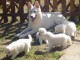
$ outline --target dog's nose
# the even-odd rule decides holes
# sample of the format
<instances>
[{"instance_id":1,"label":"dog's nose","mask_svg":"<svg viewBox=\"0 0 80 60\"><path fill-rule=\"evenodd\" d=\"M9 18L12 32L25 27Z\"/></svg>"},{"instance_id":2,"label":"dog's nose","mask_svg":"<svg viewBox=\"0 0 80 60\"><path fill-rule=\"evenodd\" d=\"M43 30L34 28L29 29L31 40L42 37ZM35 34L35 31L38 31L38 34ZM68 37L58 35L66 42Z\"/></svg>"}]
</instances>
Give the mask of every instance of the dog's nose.
<instances>
[{"instance_id":1,"label":"dog's nose","mask_svg":"<svg viewBox=\"0 0 80 60\"><path fill-rule=\"evenodd\" d=\"M39 35L41 35L40 33Z\"/></svg>"},{"instance_id":2,"label":"dog's nose","mask_svg":"<svg viewBox=\"0 0 80 60\"><path fill-rule=\"evenodd\" d=\"M29 16L32 18L33 18L33 16Z\"/></svg>"}]
</instances>

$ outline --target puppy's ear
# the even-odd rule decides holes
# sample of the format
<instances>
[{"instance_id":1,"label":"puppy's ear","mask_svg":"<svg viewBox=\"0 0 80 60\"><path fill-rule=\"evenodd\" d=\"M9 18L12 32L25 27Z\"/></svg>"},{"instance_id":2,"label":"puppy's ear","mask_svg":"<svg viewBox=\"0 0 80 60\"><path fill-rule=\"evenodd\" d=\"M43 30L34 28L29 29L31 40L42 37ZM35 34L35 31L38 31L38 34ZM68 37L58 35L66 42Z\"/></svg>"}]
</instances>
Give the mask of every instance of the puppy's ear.
<instances>
[{"instance_id":1,"label":"puppy's ear","mask_svg":"<svg viewBox=\"0 0 80 60\"><path fill-rule=\"evenodd\" d=\"M38 8L40 7L40 5L38 1L35 2L35 7Z\"/></svg>"},{"instance_id":2,"label":"puppy's ear","mask_svg":"<svg viewBox=\"0 0 80 60\"><path fill-rule=\"evenodd\" d=\"M31 9L32 5L29 1L28 4L28 8Z\"/></svg>"}]
</instances>

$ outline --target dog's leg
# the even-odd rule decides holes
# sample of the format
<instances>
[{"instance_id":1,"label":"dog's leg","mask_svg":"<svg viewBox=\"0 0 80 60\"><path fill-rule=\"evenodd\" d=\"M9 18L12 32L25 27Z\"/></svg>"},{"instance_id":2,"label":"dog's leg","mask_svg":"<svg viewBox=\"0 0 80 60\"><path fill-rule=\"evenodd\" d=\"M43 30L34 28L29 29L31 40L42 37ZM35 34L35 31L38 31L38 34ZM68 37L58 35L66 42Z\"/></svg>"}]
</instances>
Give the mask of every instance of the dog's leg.
<instances>
[{"instance_id":1,"label":"dog's leg","mask_svg":"<svg viewBox=\"0 0 80 60\"><path fill-rule=\"evenodd\" d=\"M68 44L67 45L67 41L64 41L63 46L62 44L62 49L65 49L66 48Z\"/></svg>"},{"instance_id":2,"label":"dog's leg","mask_svg":"<svg viewBox=\"0 0 80 60\"><path fill-rule=\"evenodd\" d=\"M32 30L28 32L19 36L19 38L21 38L27 36L28 34L32 34L31 35L37 32L36 30Z\"/></svg>"},{"instance_id":3,"label":"dog's leg","mask_svg":"<svg viewBox=\"0 0 80 60\"><path fill-rule=\"evenodd\" d=\"M50 52L51 48L52 50L52 45L50 43L47 51L48 52Z\"/></svg>"},{"instance_id":4,"label":"dog's leg","mask_svg":"<svg viewBox=\"0 0 80 60\"><path fill-rule=\"evenodd\" d=\"M39 41L40 45L42 45L42 41L41 37L39 37Z\"/></svg>"},{"instance_id":5,"label":"dog's leg","mask_svg":"<svg viewBox=\"0 0 80 60\"><path fill-rule=\"evenodd\" d=\"M47 39L46 41L45 39L46 44L48 45L49 44Z\"/></svg>"},{"instance_id":6,"label":"dog's leg","mask_svg":"<svg viewBox=\"0 0 80 60\"><path fill-rule=\"evenodd\" d=\"M17 50L16 54L15 52L14 55L12 55L11 59L13 59L19 54Z\"/></svg>"},{"instance_id":7,"label":"dog's leg","mask_svg":"<svg viewBox=\"0 0 80 60\"><path fill-rule=\"evenodd\" d=\"M19 37L21 35L28 32L29 30L30 32L30 28L29 27L25 29L21 32L16 35L17 36Z\"/></svg>"},{"instance_id":8,"label":"dog's leg","mask_svg":"<svg viewBox=\"0 0 80 60\"><path fill-rule=\"evenodd\" d=\"M29 48L30 50L31 48L31 42Z\"/></svg>"},{"instance_id":9,"label":"dog's leg","mask_svg":"<svg viewBox=\"0 0 80 60\"><path fill-rule=\"evenodd\" d=\"M25 48L24 52L25 50L25 56L27 52L28 54L30 47L31 49L31 45L29 44L30 43L26 44Z\"/></svg>"}]
</instances>

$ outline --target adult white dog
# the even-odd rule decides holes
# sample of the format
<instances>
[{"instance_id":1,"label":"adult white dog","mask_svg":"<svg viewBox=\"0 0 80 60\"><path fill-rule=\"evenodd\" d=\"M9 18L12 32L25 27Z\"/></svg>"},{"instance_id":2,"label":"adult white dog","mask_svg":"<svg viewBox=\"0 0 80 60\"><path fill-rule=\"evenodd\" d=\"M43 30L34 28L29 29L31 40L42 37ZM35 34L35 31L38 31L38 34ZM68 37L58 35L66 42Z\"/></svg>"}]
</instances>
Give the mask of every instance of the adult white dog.
<instances>
[{"instance_id":1,"label":"adult white dog","mask_svg":"<svg viewBox=\"0 0 80 60\"><path fill-rule=\"evenodd\" d=\"M50 12L42 13L41 10L40 6L38 1L36 1L34 5L34 7L29 1L28 5L29 11L29 20L28 27L24 30L18 34L17 35L17 36L21 37L19 38L24 37L28 35L29 34L33 34L37 32L40 27L44 27L44 28L48 29L53 26L53 28L56 24L60 24L67 20L61 13L57 12Z\"/></svg>"},{"instance_id":2,"label":"adult white dog","mask_svg":"<svg viewBox=\"0 0 80 60\"><path fill-rule=\"evenodd\" d=\"M49 51L54 47L58 46L62 46L63 49L67 47L68 46L72 45L72 43L71 39L68 35L64 34L54 34L50 32L49 32L45 29L44 28L40 28L38 32L39 32L39 36L45 39L46 41L47 39L49 44L48 47L49 45L48 51Z\"/></svg>"},{"instance_id":3,"label":"adult white dog","mask_svg":"<svg viewBox=\"0 0 80 60\"><path fill-rule=\"evenodd\" d=\"M8 56L12 56L11 59L14 59L17 55L23 51L26 52L24 53L29 52L29 49L31 49L31 43L32 39L31 35L28 35L29 39L20 39L14 42L13 42L6 47L6 55Z\"/></svg>"},{"instance_id":4,"label":"adult white dog","mask_svg":"<svg viewBox=\"0 0 80 60\"><path fill-rule=\"evenodd\" d=\"M66 21L64 22L63 23L56 26L55 27L55 32L58 33L64 33L71 37L71 38L75 38L76 36L76 29L77 31L76 24L74 22Z\"/></svg>"}]
</instances>

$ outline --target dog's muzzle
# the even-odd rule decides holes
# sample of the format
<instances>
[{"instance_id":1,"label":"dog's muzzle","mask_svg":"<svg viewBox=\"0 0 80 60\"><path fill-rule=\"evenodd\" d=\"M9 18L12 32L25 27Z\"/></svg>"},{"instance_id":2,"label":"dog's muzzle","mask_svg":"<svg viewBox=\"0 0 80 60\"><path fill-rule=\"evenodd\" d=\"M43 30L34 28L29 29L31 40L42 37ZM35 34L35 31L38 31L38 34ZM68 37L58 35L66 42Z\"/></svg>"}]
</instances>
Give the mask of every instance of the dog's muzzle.
<instances>
[{"instance_id":1,"label":"dog's muzzle","mask_svg":"<svg viewBox=\"0 0 80 60\"><path fill-rule=\"evenodd\" d=\"M31 16L30 17L32 18L32 22L34 22L35 18L36 20L37 14L35 17Z\"/></svg>"},{"instance_id":2,"label":"dog's muzzle","mask_svg":"<svg viewBox=\"0 0 80 60\"><path fill-rule=\"evenodd\" d=\"M40 33L39 36L41 35Z\"/></svg>"}]
</instances>

